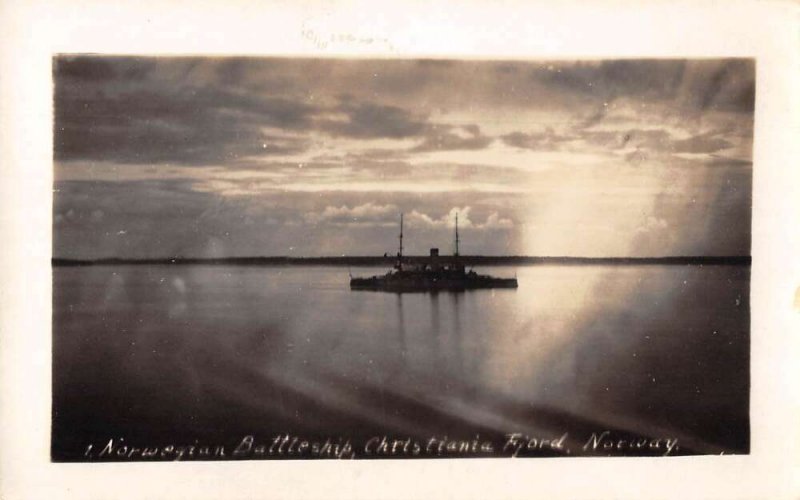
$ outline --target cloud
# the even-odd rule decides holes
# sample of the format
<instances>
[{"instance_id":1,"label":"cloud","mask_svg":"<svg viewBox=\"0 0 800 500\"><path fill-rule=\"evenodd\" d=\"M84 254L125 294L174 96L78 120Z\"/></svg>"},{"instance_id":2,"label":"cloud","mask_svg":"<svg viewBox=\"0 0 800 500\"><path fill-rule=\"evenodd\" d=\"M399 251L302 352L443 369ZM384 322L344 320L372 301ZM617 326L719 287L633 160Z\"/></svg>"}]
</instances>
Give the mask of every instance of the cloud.
<instances>
[{"instance_id":1,"label":"cloud","mask_svg":"<svg viewBox=\"0 0 800 500\"><path fill-rule=\"evenodd\" d=\"M583 140L592 145L600 147L609 152L618 151L624 151L627 161L635 163L640 163L645 159L657 156L662 157L671 153L674 149L670 132L664 129L655 128L651 129L635 129L611 131L598 131L586 130L579 133ZM636 149L630 152L631 148Z\"/></svg>"},{"instance_id":2,"label":"cloud","mask_svg":"<svg viewBox=\"0 0 800 500\"><path fill-rule=\"evenodd\" d=\"M712 154L708 160L704 164L708 166L740 167L741 168L752 168L753 160L743 160L735 158L728 158L720 155Z\"/></svg>"},{"instance_id":3,"label":"cloud","mask_svg":"<svg viewBox=\"0 0 800 500\"><path fill-rule=\"evenodd\" d=\"M376 61L261 58L195 58L83 57L63 56L55 59L55 156L58 161L87 160L126 164L231 165L247 157L300 156L328 138L350 140L343 153L357 155L369 142L383 139L418 141L416 145L393 148L407 155L425 152L488 149L496 133L483 134L478 122L485 114L504 109L525 110L559 108L559 118L572 126L542 123L542 131L503 131L496 134L507 145L520 149L555 150L567 145L571 151L576 133L623 119L633 128L642 128L640 123L692 122L705 110L752 114L754 87L754 61L737 59L702 61L672 60L639 60L574 62ZM733 138L724 137L704 144L678 143L675 147L687 151L719 149ZM448 123L448 107L463 112L468 106L472 113L466 126ZM370 147L375 158L383 154L380 147Z\"/></svg>"},{"instance_id":4,"label":"cloud","mask_svg":"<svg viewBox=\"0 0 800 500\"><path fill-rule=\"evenodd\" d=\"M54 151L56 159L66 161L76 159L114 161L120 163L168 163L190 165L206 165L230 162L246 156L296 153L305 150L308 141L301 137L280 137L264 133L262 129L268 127L286 130L298 130L307 125L316 109L305 103L277 97L238 94L221 89L212 89L187 85L169 86L168 82L131 88L127 85L117 88L113 82L96 85L85 85L73 78L56 79Z\"/></svg>"},{"instance_id":5,"label":"cloud","mask_svg":"<svg viewBox=\"0 0 800 500\"><path fill-rule=\"evenodd\" d=\"M624 252L641 236L640 255L681 250L705 253L708 241L719 254L747 243L748 227L725 239L699 230L695 212L678 221L671 213L687 210L685 201L667 203L664 213L648 213L653 196L687 178L698 190L748 188L742 177L751 172L752 128L755 69L753 60L497 61L444 61L284 58L59 56L55 60L55 179L77 181L56 195L54 217L58 250L70 254L135 256L264 254L350 252L377 252L396 236L397 213L405 212L410 225L419 229L418 245L450 240L455 212L476 253L514 249L547 253ZM549 221L553 229L580 224L618 229L613 237L599 231L556 237L557 230L523 236ZM704 205L704 210L747 215L746 193L732 193L721 199L726 205ZM728 227L736 218L724 216L719 227ZM648 214L655 220L636 230ZM618 188L627 196L607 196ZM670 224L658 231L660 219Z\"/></svg>"},{"instance_id":6,"label":"cloud","mask_svg":"<svg viewBox=\"0 0 800 500\"><path fill-rule=\"evenodd\" d=\"M647 159L660 158L667 158L685 153L700 155L715 153L733 146L732 142L724 138L726 130L713 130L696 134L683 139L676 139L670 130L663 128L604 129L600 130L589 129L574 130L573 135L557 134L550 127L544 132L528 134L520 132L505 135L501 138L508 145L520 148L541 151L567 150L571 151L584 150L588 147L595 147L597 151L607 153L622 152L628 162L640 164Z\"/></svg>"},{"instance_id":7,"label":"cloud","mask_svg":"<svg viewBox=\"0 0 800 500\"><path fill-rule=\"evenodd\" d=\"M570 63L555 63L556 70L543 71L540 67L532 72L532 77L571 92L577 97L592 101L597 105L610 102L619 97L623 97L654 102L672 102L685 111L689 109L700 111L710 109L748 113L753 111L755 66L753 59L685 60L614 60ZM599 120L606 110L599 107L593 115Z\"/></svg>"},{"instance_id":8,"label":"cloud","mask_svg":"<svg viewBox=\"0 0 800 500\"><path fill-rule=\"evenodd\" d=\"M140 57L121 57L107 56L97 57L75 56L60 56L53 59L53 72L54 80L67 79L73 79L81 81L84 86L93 82L104 83L111 81L118 83L145 80L151 77L161 59Z\"/></svg>"},{"instance_id":9,"label":"cloud","mask_svg":"<svg viewBox=\"0 0 800 500\"><path fill-rule=\"evenodd\" d=\"M479 229L511 229L514 225L512 220L507 218L501 218L497 212L492 212L487 218L485 223L475 226Z\"/></svg>"},{"instance_id":10,"label":"cloud","mask_svg":"<svg viewBox=\"0 0 800 500\"><path fill-rule=\"evenodd\" d=\"M650 156L647 151L642 150L642 149L637 147L634 151L627 153L624 157L627 163L634 165L640 165L644 163L649 160Z\"/></svg>"},{"instance_id":11,"label":"cloud","mask_svg":"<svg viewBox=\"0 0 800 500\"><path fill-rule=\"evenodd\" d=\"M620 95L666 99L674 97L677 93L683 77L685 62L672 60L610 60L600 61L565 63L556 63L556 70L536 72L533 77L572 92L580 96L592 98L599 102L606 102Z\"/></svg>"},{"instance_id":12,"label":"cloud","mask_svg":"<svg viewBox=\"0 0 800 500\"><path fill-rule=\"evenodd\" d=\"M481 134L480 128L476 125L453 126L447 125L436 124L429 127L423 142L411 149L411 151L420 152L440 151L449 150L474 150L483 149L487 147L493 142L493 138Z\"/></svg>"},{"instance_id":13,"label":"cloud","mask_svg":"<svg viewBox=\"0 0 800 500\"><path fill-rule=\"evenodd\" d=\"M380 205L372 202L363 203L352 207L348 205L334 206L328 205L321 211L306 214L304 218L306 222L313 224L328 224L340 226L351 226L394 227L398 225L401 209L395 204ZM422 210L414 209L404 215L404 223L408 228L425 229L433 229L454 228L457 214L459 228L465 230L486 230L509 229L515 226L510 218L501 217L497 211L491 211L483 222L475 222L469 217L473 208L469 206L451 208L446 214L439 217L432 216Z\"/></svg>"},{"instance_id":14,"label":"cloud","mask_svg":"<svg viewBox=\"0 0 800 500\"><path fill-rule=\"evenodd\" d=\"M63 57L54 59L53 66L53 74L56 81L63 78L73 78L84 81L104 81L117 76L116 64L113 59L72 58L65 58Z\"/></svg>"},{"instance_id":15,"label":"cloud","mask_svg":"<svg viewBox=\"0 0 800 500\"><path fill-rule=\"evenodd\" d=\"M489 230L502 229L509 229L514 226L513 220L499 216L498 212L492 211L487 217L485 222L479 223L473 222L470 218L470 214L473 209L469 206L463 207L454 207L446 214L438 218L435 218L425 213L414 210L405 218L411 227L430 228L455 228L456 214L458 218L459 229Z\"/></svg>"},{"instance_id":16,"label":"cloud","mask_svg":"<svg viewBox=\"0 0 800 500\"><path fill-rule=\"evenodd\" d=\"M427 124L425 116L415 115L405 110L395 106L380 105L368 102L354 102L350 99L346 99L336 111L344 115L339 119L323 119L317 120L317 127L333 136L345 136L353 138L370 139L385 138L400 139L420 135L426 128Z\"/></svg>"},{"instance_id":17,"label":"cloud","mask_svg":"<svg viewBox=\"0 0 800 500\"><path fill-rule=\"evenodd\" d=\"M752 113L754 109L755 97L755 65L753 59L730 59L713 61L688 61L677 101L684 106L693 108L700 111L713 110L717 111L741 113Z\"/></svg>"},{"instance_id":18,"label":"cloud","mask_svg":"<svg viewBox=\"0 0 800 500\"><path fill-rule=\"evenodd\" d=\"M548 127L543 131L530 133L526 133L518 131L504 135L501 138L506 145L522 149L527 149L543 151L551 151L560 149L562 143L574 140L575 136L556 134L552 127Z\"/></svg>"},{"instance_id":19,"label":"cloud","mask_svg":"<svg viewBox=\"0 0 800 500\"><path fill-rule=\"evenodd\" d=\"M367 148L353 152L348 152L337 157L337 161L353 162L355 167L360 167L364 162L374 166L377 162L386 163L390 160L401 160L409 158L409 153L406 149L393 148L395 149L383 148ZM398 162L392 162L391 165L398 165Z\"/></svg>"},{"instance_id":20,"label":"cloud","mask_svg":"<svg viewBox=\"0 0 800 500\"><path fill-rule=\"evenodd\" d=\"M607 103L604 102L602 106L597 107L597 109L590 114L585 118L582 121L576 128L588 128L594 125L599 123L604 120L608 113L607 107Z\"/></svg>"},{"instance_id":21,"label":"cloud","mask_svg":"<svg viewBox=\"0 0 800 500\"><path fill-rule=\"evenodd\" d=\"M669 225L665 219L652 216L648 216L643 224L638 227L635 231L642 233L648 233L648 232L665 230Z\"/></svg>"},{"instance_id":22,"label":"cloud","mask_svg":"<svg viewBox=\"0 0 800 500\"><path fill-rule=\"evenodd\" d=\"M668 154L674 150L672 139L670 132L664 129L639 129L599 130L572 128L566 133L558 133L549 127L543 131L528 133L518 131L502 136L502 140L506 145L521 149L544 152L559 151L570 153L594 153L598 155L624 154L629 160L634 159L640 164L644 157L661 156Z\"/></svg>"},{"instance_id":23,"label":"cloud","mask_svg":"<svg viewBox=\"0 0 800 500\"><path fill-rule=\"evenodd\" d=\"M733 146L733 144L729 141L717 136L718 131L712 131L706 133L697 135L683 140L675 141L672 144L673 150L678 153L715 153Z\"/></svg>"},{"instance_id":24,"label":"cloud","mask_svg":"<svg viewBox=\"0 0 800 500\"><path fill-rule=\"evenodd\" d=\"M338 207L332 206L327 206L322 212L316 213L310 213L306 215L305 220L310 223L316 224L323 223L327 223L339 225L361 224L374 225L384 225L388 223L397 223L392 221L396 219L400 215L397 206L391 204L383 205L378 205L370 202L364 204L352 207L344 205Z\"/></svg>"}]
</instances>

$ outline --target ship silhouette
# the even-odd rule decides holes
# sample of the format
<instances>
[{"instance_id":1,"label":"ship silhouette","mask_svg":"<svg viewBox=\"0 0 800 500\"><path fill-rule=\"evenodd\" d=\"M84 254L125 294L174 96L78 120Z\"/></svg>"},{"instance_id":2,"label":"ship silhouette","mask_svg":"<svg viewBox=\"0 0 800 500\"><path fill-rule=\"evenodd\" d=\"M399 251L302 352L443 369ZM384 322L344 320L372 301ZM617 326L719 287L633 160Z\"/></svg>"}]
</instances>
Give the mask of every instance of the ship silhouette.
<instances>
[{"instance_id":1,"label":"ship silhouette","mask_svg":"<svg viewBox=\"0 0 800 500\"><path fill-rule=\"evenodd\" d=\"M431 248L428 258L419 263L412 264L403 262L403 213L400 218L399 250L394 268L385 274L371 277L351 277L350 284L351 290L364 290L398 292L436 291L502 288L518 288L517 278L501 278L478 274L472 270L467 271L460 258L459 251L458 214L455 220L455 248L452 258L440 257L438 248Z\"/></svg>"}]
</instances>

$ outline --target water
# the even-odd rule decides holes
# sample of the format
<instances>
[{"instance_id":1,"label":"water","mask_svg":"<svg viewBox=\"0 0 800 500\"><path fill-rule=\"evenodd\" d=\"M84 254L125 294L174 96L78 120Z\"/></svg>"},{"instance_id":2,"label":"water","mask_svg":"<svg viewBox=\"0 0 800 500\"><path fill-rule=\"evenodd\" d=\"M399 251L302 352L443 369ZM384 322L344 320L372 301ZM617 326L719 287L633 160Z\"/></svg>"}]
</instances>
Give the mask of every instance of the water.
<instances>
[{"instance_id":1,"label":"water","mask_svg":"<svg viewBox=\"0 0 800 500\"><path fill-rule=\"evenodd\" d=\"M632 436L675 437L682 445L672 453L748 452L749 442L749 266L539 266L477 269L498 276L518 276L519 289L399 294L349 290L346 267L159 266L54 267L53 459L80 460L91 443L95 453L109 441L161 446L184 443L224 444L229 454L246 434L267 442L281 432L316 439L352 440L355 448L372 436L473 438L478 434L501 445L504 435L514 432L543 437L567 435L571 452L580 453L589 436L607 430ZM382 269L351 269L354 275L372 275ZM646 450L619 449L616 454L646 454Z\"/></svg>"}]
</instances>

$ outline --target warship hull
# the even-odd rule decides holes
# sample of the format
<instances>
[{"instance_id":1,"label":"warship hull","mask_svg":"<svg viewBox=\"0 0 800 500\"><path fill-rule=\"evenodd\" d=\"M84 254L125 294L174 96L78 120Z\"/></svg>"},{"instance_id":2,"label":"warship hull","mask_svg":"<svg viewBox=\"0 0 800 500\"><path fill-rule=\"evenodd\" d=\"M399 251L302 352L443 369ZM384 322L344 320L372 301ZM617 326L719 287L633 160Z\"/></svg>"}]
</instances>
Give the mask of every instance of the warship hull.
<instances>
[{"instance_id":1,"label":"warship hull","mask_svg":"<svg viewBox=\"0 0 800 500\"><path fill-rule=\"evenodd\" d=\"M421 273L409 273L405 275L398 273L391 273L386 275L361 278L352 278L350 282L351 290L402 292L457 291L480 289L509 288L518 288L517 278L500 278L468 273L461 276L434 276Z\"/></svg>"}]
</instances>

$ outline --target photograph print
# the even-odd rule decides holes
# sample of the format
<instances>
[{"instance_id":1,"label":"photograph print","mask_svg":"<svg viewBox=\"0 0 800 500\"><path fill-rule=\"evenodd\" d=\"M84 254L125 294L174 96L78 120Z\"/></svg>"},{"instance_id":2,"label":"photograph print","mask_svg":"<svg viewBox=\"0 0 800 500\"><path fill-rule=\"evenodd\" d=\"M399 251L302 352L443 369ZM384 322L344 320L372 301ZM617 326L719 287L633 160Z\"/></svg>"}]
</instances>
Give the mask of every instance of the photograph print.
<instances>
[{"instance_id":1,"label":"photograph print","mask_svg":"<svg viewBox=\"0 0 800 500\"><path fill-rule=\"evenodd\" d=\"M755 62L751 59L516 60L60 55L53 57L53 272L51 461L102 462L346 459L422 459L718 455L750 452L750 276Z\"/></svg>"}]
</instances>

